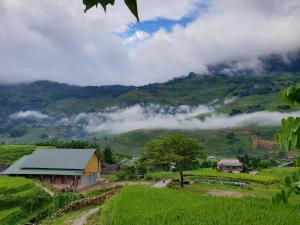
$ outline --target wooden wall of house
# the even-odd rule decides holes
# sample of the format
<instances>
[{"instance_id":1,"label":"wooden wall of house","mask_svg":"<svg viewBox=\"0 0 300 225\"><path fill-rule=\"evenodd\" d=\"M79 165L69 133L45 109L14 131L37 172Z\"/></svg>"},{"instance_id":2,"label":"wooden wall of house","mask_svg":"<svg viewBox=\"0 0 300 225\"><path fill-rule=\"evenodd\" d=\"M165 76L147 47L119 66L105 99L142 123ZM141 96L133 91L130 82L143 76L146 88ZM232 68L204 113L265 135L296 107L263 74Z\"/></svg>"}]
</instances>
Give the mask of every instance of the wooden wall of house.
<instances>
[{"instance_id":1,"label":"wooden wall of house","mask_svg":"<svg viewBox=\"0 0 300 225\"><path fill-rule=\"evenodd\" d=\"M100 168L101 168L100 164L100 160L98 156L95 153L90 160L88 164L85 169L85 173L87 174L91 173L95 173L100 172Z\"/></svg>"}]
</instances>

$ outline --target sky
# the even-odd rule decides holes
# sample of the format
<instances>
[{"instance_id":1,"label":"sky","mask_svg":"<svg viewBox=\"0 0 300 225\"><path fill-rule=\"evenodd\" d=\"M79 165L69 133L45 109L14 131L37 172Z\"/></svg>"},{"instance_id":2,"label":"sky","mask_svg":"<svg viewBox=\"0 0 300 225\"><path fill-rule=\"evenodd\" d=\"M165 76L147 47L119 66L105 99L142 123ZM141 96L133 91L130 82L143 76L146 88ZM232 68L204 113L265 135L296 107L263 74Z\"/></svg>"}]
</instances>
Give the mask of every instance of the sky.
<instances>
[{"instance_id":1,"label":"sky","mask_svg":"<svg viewBox=\"0 0 300 225\"><path fill-rule=\"evenodd\" d=\"M153 0L138 0L138 5L141 23L137 23L124 4L123 0L117 0L115 6L108 7L106 15L101 8L94 8L83 14L84 8L81 0L62 0L58 1L48 0L39 1L33 0L0 0L0 83L7 83L31 82L38 80L49 80L79 85L106 85L111 84L142 85L155 82L163 82L190 72L205 73L208 65L234 60L242 60L239 66L247 68L255 68L259 67L258 57L273 54L283 54L300 49L300 0Z\"/></svg>"}]
</instances>

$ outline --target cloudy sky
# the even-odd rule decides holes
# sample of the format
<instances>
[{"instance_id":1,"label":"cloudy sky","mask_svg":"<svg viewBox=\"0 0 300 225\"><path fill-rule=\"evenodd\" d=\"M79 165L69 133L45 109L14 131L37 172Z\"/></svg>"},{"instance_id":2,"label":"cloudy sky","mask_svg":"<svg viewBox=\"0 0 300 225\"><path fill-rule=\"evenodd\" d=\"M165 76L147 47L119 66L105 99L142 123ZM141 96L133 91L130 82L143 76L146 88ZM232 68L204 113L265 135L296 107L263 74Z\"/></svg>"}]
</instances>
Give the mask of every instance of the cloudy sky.
<instances>
[{"instance_id":1,"label":"cloudy sky","mask_svg":"<svg viewBox=\"0 0 300 225\"><path fill-rule=\"evenodd\" d=\"M207 64L213 64L235 59L246 60L244 66L251 67L257 67L257 57L272 54L285 54L300 48L300 0L294 0L145 0L138 0L141 23L135 23L135 19L129 12L122 0L116 0L115 7L109 7L106 15L101 8L93 9L84 14L84 7L81 0L62 0L58 1L48 0L0 0L0 82L8 83L25 82L44 79L82 85L127 84L141 85L153 82L161 82L191 72L205 72Z\"/></svg>"}]
</instances>

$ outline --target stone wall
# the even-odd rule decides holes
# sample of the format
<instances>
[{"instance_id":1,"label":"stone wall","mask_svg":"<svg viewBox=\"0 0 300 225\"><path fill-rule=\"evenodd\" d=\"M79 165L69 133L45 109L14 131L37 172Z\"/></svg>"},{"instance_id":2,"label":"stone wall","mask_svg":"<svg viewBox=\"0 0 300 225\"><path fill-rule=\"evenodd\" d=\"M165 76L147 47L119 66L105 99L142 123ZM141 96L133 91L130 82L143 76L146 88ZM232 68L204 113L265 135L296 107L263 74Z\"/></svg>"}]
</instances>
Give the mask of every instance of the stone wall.
<instances>
[{"instance_id":1,"label":"stone wall","mask_svg":"<svg viewBox=\"0 0 300 225\"><path fill-rule=\"evenodd\" d=\"M119 190L120 189L114 189L112 190L107 192L99 196L95 197L88 198L80 200L75 201L61 209L57 211L54 215L54 216L58 216L68 212L75 209L78 209L92 205L98 205L102 204L105 200L115 195Z\"/></svg>"}]
</instances>

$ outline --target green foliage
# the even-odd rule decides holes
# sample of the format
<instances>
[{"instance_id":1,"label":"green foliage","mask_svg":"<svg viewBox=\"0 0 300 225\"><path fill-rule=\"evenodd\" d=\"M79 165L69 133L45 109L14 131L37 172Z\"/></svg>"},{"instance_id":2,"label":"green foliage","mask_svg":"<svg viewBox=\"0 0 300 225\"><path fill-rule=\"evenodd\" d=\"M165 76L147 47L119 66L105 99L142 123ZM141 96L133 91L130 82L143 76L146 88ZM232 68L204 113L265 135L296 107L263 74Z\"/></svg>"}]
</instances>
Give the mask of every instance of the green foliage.
<instances>
[{"instance_id":1,"label":"green foliage","mask_svg":"<svg viewBox=\"0 0 300 225\"><path fill-rule=\"evenodd\" d=\"M103 160L105 163L112 164L114 163L113 152L110 147L106 147L103 152Z\"/></svg>"},{"instance_id":2,"label":"green foliage","mask_svg":"<svg viewBox=\"0 0 300 225\"><path fill-rule=\"evenodd\" d=\"M243 173L236 174L232 173L225 173L219 172L215 169L209 168L204 168L206 169L201 168L201 169L189 171L186 171L185 174L186 177L192 179L205 178L222 179L220 180L228 179L226 180L245 181L258 183L265 184L272 184L281 182L286 175L291 175L298 170L295 168L282 168L264 169L260 170L258 174L254 175ZM154 173L149 173L144 176L150 179L160 179L164 177L177 178L177 174L170 172L152 172Z\"/></svg>"},{"instance_id":3,"label":"green foliage","mask_svg":"<svg viewBox=\"0 0 300 225\"><path fill-rule=\"evenodd\" d=\"M291 86L286 89L287 90L282 91L281 96L281 101L290 105L300 104L300 84L296 84L296 85Z\"/></svg>"},{"instance_id":4,"label":"green foliage","mask_svg":"<svg viewBox=\"0 0 300 225\"><path fill-rule=\"evenodd\" d=\"M123 168L119 171L113 174L116 176L116 181L133 180L138 180L139 178L138 173L135 167L133 166L124 166L126 167L121 167Z\"/></svg>"},{"instance_id":5,"label":"green foliage","mask_svg":"<svg viewBox=\"0 0 300 225\"><path fill-rule=\"evenodd\" d=\"M50 198L47 193L46 193L39 188L35 186L33 182L24 178L18 177L0 177L0 225L8 224L12 225L19 224L23 221L25 223L26 219L30 218L38 213L41 209L41 208L50 203Z\"/></svg>"},{"instance_id":6,"label":"green foliage","mask_svg":"<svg viewBox=\"0 0 300 225\"><path fill-rule=\"evenodd\" d=\"M173 135L168 135L156 140L154 140L145 145L141 160L145 165L163 168L163 167L167 168L173 165L175 170L179 172L180 175L181 187L183 187L183 171L189 168L198 163L197 159L204 156L203 146L199 144L197 140L192 138L187 137L183 135L175 134L171 134Z\"/></svg>"},{"instance_id":7,"label":"green foliage","mask_svg":"<svg viewBox=\"0 0 300 225\"><path fill-rule=\"evenodd\" d=\"M276 134L276 141L279 143L281 147L288 151L294 148L300 149L300 119L299 117L293 118L295 117L289 117L287 118L283 118L281 122L282 126L281 130Z\"/></svg>"},{"instance_id":8,"label":"green foliage","mask_svg":"<svg viewBox=\"0 0 300 225\"><path fill-rule=\"evenodd\" d=\"M114 198L105 203L101 210L104 216L100 218L100 224L104 225L108 224L113 225L148 225L152 224L161 225L180 225L184 224L193 225L209 225L213 224L224 225L247 225L252 224L275 225L294 225L299 224L299 215L288 205L282 205L274 206L267 199L253 198L220 198L204 197L196 193L184 191L180 191L169 189L155 189L147 187L135 186L123 188Z\"/></svg>"},{"instance_id":9,"label":"green foliage","mask_svg":"<svg viewBox=\"0 0 300 225\"><path fill-rule=\"evenodd\" d=\"M31 154L32 152L38 148L40 149L47 148L49 148L45 146L41 146L25 145L3 145L5 146L0 146L0 164L11 164L13 163L20 158L25 155Z\"/></svg>"},{"instance_id":10,"label":"green foliage","mask_svg":"<svg viewBox=\"0 0 300 225\"><path fill-rule=\"evenodd\" d=\"M146 144L144 150L142 154L142 159L144 163L158 167L163 166L168 166L172 163L175 163L178 170L185 170L194 162L200 157L204 156L203 146L199 144L197 140L192 138L187 137L183 135L177 134L170 134L156 140L154 140Z\"/></svg>"},{"instance_id":11,"label":"green foliage","mask_svg":"<svg viewBox=\"0 0 300 225\"><path fill-rule=\"evenodd\" d=\"M92 143L87 142L89 141L72 140L71 142L67 142L63 141L52 140L52 141L43 142L35 144L38 146L52 146L58 148L62 148L73 149L71 148L77 149L94 148L99 149L100 147L99 145Z\"/></svg>"},{"instance_id":12,"label":"green foliage","mask_svg":"<svg viewBox=\"0 0 300 225\"><path fill-rule=\"evenodd\" d=\"M96 7L97 7L99 3L103 8L105 12L108 4L114 5L115 1L116 0L83 0L83 3L86 7L85 12L91 8L95 6ZM138 13L137 2L136 0L124 0L125 3L131 12L136 18L139 22L139 17Z\"/></svg>"},{"instance_id":13,"label":"green foliage","mask_svg":"<svg viewBox=\"0 0 300 225\"><path fill-rule=\"evenodd\" d=\"M289 194L284 190L282 190L276 194L272 199L272 203L275 205L277 205L281 203L285 204L285 206L288 202Z\"/></svg>"},{"instance_id":14,"label":"green foliage","mask_svg":"<svg viewBox=\"0 0 300 225\"><path fill-rule=\"evenodd\" d=\"M284 184L288 186L291 186L292 182L292 180L290 176L286 176L285 178L284 176Z\"/></svg>"},{"instance_id":15,"label":"green foliage","mask_svg":"<svg viewBox=\"0 0 300 225\"><path fill-rule=\"evenodd\" d=\"M71 192L65 193L60 192L55 194L53 198L53 204L52 211L55 212L59 209L64 207L74 201L79 200L84 198L84 196L82 195L78 195Z\"/></svg>"},{"instance_id":16,"label":"green foliage","mask_svg":"<svg viewBox=\"0 0 300 225\"><path fill-rule=\"evenodd\" d=\"M293 148L300 149L300 118L298 117L288 117L290 118L285 118L281 120L282 127L280 131L276 134L276 140L281 146L282 147L288 151L292 149ZM285 103L292 105L299 104L300 102L300 84L296 84L288 88L282 92L281 97L282 102Z\"/></svg>"}]
</instances>

